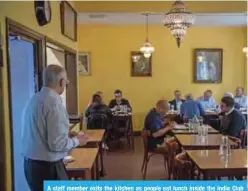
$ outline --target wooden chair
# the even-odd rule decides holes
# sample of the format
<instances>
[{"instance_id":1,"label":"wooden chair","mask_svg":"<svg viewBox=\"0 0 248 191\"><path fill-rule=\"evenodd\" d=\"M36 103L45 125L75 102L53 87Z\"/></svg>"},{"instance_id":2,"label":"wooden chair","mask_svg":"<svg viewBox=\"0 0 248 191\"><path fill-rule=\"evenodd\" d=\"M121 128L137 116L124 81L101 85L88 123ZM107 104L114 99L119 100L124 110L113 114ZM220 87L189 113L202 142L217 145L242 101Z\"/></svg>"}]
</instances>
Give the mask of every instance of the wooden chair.
<instances>
[{"instance_id":1,"label":"wooden chair","mask_svg":"<svg viewBox=\"0 0 248 191\"><path fill-rule=\"evenodd\" d=\"M246 148L247 150L247 129L243 130L242 129L240 135L241 141L241 146L242 148Z\"/></svg>"},{"instance_id":2,"label":"wooden chair","mask_svg":"<svg viewBox=\"0 0 248 191\"><path fill-rule=\"evenodd\" d=\"M228 136L228 140L229 139L235 143L236 143L236 146L233 147L233 149L237 149L241 148L241 140L239 138L231 136Z\"/></svg>"},{"instance_id":3,"label":"wooden chair","mask_svg":"<svg viewBox=\"0 0 248 191\"><path fill-rule=\"evenodd\" d=\"M177 154L178 154L179 146L175 137L172 137L166 140L166 144L168 149L168 179L170 180L172 176L172 173L174 165L174 159Z\"/></svg>"},{"instance_id":4,"label":"wooden chair","mask_svg":"<svg viewBox=\"0 0 248 191\"><path fill-rule=\"evenodd\" d=\"M146 178L148 163L151 157L155 155L163 155L164 157L164 162L165 170L167 170L167 163L168 157L168 153L164 152L160 152L155 149L154 150L148 149L148 137L152 135L151 134L150 131L146 130L144 130L143 129L142 134L144 149L144 153L143 162L141 170L143 175L143 180L147 179Z\"/></svg>"},{"instance_id":5,"label":"wooden chair","mask_svg":"<svg viewBox=\"0 0 248 191\"><path fill-rule=\"evenodd\" d=\"M186 152L183 152L175 156L174 161L173 172L173 176L175 180L191 180L192 178L192 164L187 155Z\"/></svg>"}]
</instances>

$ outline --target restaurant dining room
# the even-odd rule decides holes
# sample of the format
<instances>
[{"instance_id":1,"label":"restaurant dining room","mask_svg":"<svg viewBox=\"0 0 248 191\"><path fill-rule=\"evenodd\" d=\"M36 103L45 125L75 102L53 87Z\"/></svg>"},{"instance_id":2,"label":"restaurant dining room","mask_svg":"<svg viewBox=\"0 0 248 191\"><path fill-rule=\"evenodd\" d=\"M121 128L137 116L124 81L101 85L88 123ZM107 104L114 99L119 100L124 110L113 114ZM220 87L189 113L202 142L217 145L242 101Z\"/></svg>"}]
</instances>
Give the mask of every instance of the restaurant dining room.
<instances>
[{"instance_id":1,"label":"restaurant dining room","mask_svg":"<svg viewBox=\"0 0 248 191\"><path fill-rule=\"evenodd\" d=\"M228 180L247 180L247 119L248 111L247 82L248 78L247 67L248 50L247 39L247 1L177 1L0 1L0 137L0 191L43 191L43 181L50 180L207 180L223 181Z\"/></svg>"}]
</instances>

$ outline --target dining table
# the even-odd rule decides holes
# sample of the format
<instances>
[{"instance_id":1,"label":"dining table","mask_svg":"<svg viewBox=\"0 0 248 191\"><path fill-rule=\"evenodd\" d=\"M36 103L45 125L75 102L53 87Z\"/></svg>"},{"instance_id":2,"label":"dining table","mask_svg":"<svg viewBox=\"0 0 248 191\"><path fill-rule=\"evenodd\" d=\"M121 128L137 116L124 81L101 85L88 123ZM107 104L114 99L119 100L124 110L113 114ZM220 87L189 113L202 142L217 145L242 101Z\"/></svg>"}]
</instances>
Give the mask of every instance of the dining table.
<instances>
[{"instance_id":1,"label":"dining table","mask_svg":"<svg viewBox=\"0 0 248 191\"><path fill-rule=\"evenodd\" d=\"M189 126L185 124L176 124L175 128L172 130L173 134L198 134L197 130L189 128ZM206 128L208 128L208 134L220 134L220 132L216 130L212 127L209 125L205 125L205 124L201 127Z\"/></svg>"},{"instance_id":2,"label":"dining table","mask_svg":"<svg viewBox=\"0 0 248 191\"><path fill-rule=\"evenodd\" d=\"M231 154L229 155L220 155L218 149L214 150L186 150L186 152L189 157L193 163L199 170L203 175L203 180L215 179L217 177L240 177L247 176L247 169L248 165L247 156L247 150L241 149L237 149L231 150Z\"/></svg>"},{"instance_id":3,"label":"dining table","mask_svg":"<svg viewBox=\"0 0 248 191\"><path fill-rule=\"evenodd\" d=\"M202 150L206 149L210 150L215 149L219 149L219 148L222 143L222 134L208 134L204 139L196 134L176 134L175 137L182 148L186 150ZM229 139L228 138L228 142L232 149L237 147L237 144L231 140Z\"/></svg>"}]
</instances>

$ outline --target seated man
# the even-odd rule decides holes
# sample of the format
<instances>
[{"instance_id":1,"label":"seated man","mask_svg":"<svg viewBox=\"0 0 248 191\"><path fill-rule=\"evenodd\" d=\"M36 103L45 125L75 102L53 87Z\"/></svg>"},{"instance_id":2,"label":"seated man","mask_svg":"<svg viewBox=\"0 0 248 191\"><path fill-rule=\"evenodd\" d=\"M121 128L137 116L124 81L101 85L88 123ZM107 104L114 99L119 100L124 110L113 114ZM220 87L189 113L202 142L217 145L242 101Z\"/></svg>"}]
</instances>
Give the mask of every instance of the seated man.
<instances>
[{"instance_id":1,"label":"seated man","mask_svg":"<svg viewBox=\"0 0 248 191\"><path fill-rule=\"evenodd\" d=\"M174 110L180 110L181 105L185 100L184 101L181 97L181 91L179 90L175 90L174 93L175 98L168 103L172 106L174 106Z\"/></svg>"},{"instance_id":2,"label":"seated man","mask_svg":"<svg viewBox=\"0 0 248 191\"><path fill-rule=\"evenodd\" d=\"M112 109L118 109L120 105L127 106L129 112L130 111L131 113L132 109L132 108L128 100L127 100L123 98L122 97L122 92L119 90L115 90L114 95L115 95L115 99L111 100L109 104L109 108Z\"/></svg>"},{"instance_id":3,"label":"seated man","mask_svg":"<svg viewBox=\"0 0 248 191\"><path fill-rule=\"evenodd\" d=\"M212 91L210 90L206 90L204 93L204 95L198 98L199 103L201 104L204 110L209 109L216 109L216 104L214 98L212 96Z\"/></svg>"},{"instance_id":4,"label":"seated man","mask_svg":"<svg viewBox=\"0 0 248 191\"><path fill-rule=\"evenodd\" d=\"M234 95L230 92L226 92L223 97L230 97L234 99ZM240 110L241 106L240 108L240 104L235 102L234 104L234 108L238 110ZM221 114L220 104L219 107L217 110L219 113L220 111L220 115L224 114L222 112Z\"/></svg>"},{"instance_id":5,"label":"seated man","mask_svg":"<svg viewBox=\"0 0 248 191\"><path fill-rule=\"evenodd\" d=\"M236 90L236 94L234 98L235 103L238 103L239 104L241 108L247 108L247 96L244 96L244 89L242 87L238 87Z\"/></svg>"},{"instance_id":6,"label":"seated man","mask_svg":"<svg viewBox=\"0 0 248 191\"><path fill-rule=\"evenodd\" d=\"M221 110L224 114L225 113L221 120L220 127L220 132L226 135L237 137L241 136L240 135L241 130L246 128L246 123L245 118L238 110L234 109L234 99L230 97L223 97L221 100Z\"/></svg>"},{"instance_id":7,"label":"seated man","mask_svg":"<svg viewBox=\"0 0 248 191\"><path fill-rule=\"evenodd\" d=\"M193 98L192 94L188 94L187 96L186 94L186 101L181 105L180 114L181 119L185 120L190 119L191 119L196 116L197 118L202 117L205 115L205 112L201 104L193 99Z\"/></svg>"},{"instance_id":8,"label":"seated man","mask_svg":"<svg viewBox=\"0 0 248 191\"><path fill-rule=\"evenodd\" d=\"M171 130L172 130L174 124L165 124L161 119L161 118L168 110L168 102L164 100L159 100L156 105L156 107L151 110L150 111L147 115L145 119L144 128L145 130L149 130L151 133L151 134L148 138L148 149L156 149L165 151L165 141L164 143L165 135Z\"/></svg>"}]
</instances>

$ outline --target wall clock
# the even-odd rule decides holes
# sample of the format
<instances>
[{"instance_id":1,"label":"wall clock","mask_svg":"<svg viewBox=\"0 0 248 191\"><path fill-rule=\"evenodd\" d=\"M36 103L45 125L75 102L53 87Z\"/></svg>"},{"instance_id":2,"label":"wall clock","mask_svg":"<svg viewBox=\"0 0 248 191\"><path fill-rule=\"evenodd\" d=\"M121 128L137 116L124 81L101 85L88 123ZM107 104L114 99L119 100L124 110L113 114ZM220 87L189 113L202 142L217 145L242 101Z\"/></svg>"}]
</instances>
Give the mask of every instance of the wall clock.
<instances>
[{"instance_id":1,"label":"wall clock","mask_svg":"<svg viewBox=\"0 0 248 191\"><path fill-rule=\"evenodd\" d=\"M36 17L36 19L39 25L42 26L46 25L46 24L50 23L52 15L51 6L51 5L50 1L34 1L34 5Z\"/></svg>"}]
</instances>

